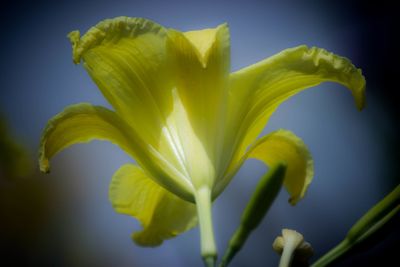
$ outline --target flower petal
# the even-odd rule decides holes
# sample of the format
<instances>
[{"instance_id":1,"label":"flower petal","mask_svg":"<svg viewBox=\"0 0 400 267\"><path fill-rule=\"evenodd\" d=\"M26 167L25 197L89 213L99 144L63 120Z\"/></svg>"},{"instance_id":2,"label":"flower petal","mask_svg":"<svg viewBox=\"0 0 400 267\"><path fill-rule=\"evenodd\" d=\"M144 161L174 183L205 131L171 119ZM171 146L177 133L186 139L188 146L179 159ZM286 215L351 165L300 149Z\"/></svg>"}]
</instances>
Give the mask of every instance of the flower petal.
<instances>
[{"instance_id":1,"label":"flower petal","mask_svg":"<svg viewBox=\"0 0 400 267\"><path fill-rule=\"evenodd\" d=\"M117 114L131 125L143 141L150 144L182 174L185 175L184 163L180 152L179 144L175 143L176 138L167 127L166 119L173 108L172 92L173 84L168 55L166 49L166 30L161 26L151 21L139 18L119 17L105 20L92 27L81 39L78 31L68 34L73 46L73 57L76 64L82 60L86 69L103 94L114 108Z\"/></svg>"},{"instance_id":2,"label":"flower petal","mask_svg":"<svg viewBox=\"0 0 400 267\"><path fill-rule=\"evenodd\" d=\"M116 144L133 156L135 153L129 143L129 138L124 133L126 126L114 112L100 106L96 106L86 103L79 103L81 104L72 105L68 107L63 111L51 119L46 126L43 132L40 145L39 156L40 169L44 172L48 172L50 168L49 163L49 159L62 150L73 144L88 142L94 139L104 140L108 140Z\"/></svg>"},{"instance_id":3,"label":"flower petal","mask_svg":"<svg viewBox=\"0 0 400 267\"><path fill-rule=\"evenodd\" d=\"M214 168L220 166L217 161L221 159L222 140L224 135L224 126L223 124L226 110L228 78L229 73L230 61L229 30L226 24L222 24L216 28L183 33L170 29L168 32L168 50L173 60L174 79L176 83L177 94L181 105L190 125L185 127L179 125L175 125L179 136L187 136L187 131L182 128L191 129L190 135L195 135L195 138L188 139L198 139L204 147L205 153ZM195 157L198 150L190 145L191 142L182 141L184 153L189 162L197 163ZM214 175L221 170L215 169ZM202 166L203 170L208 168ZM179 123L179 119L175 120Z\"/></svg>"},{"instance_id":4,"label":"flower petal","mask_svg":"<svg viewBox=\"0 0 400 267\"><path fill-rule=\"evenodd\" d=\"M227 84L229 72L229 32L226 24L213 29L183 33L172 30L168 30L153 22L138 18L120 17L103 21L92 28L81 38L78 31L72 32L69 36L73 46L73 56L76 63L83 61L85 67L104 95L112 105L119 116L128 122L142 140L151 145L161 157L187 179L200 180L195 177L209 177L206 183L212 183L217 173L224 173L223 168L214 169L221 166L218 161L227 157L220 156L224 137L223 124L226 110L227 94ZM198 171L198 162L202 162L201 172ZM188 118L183 122L174 116ZM178 108L183 112L175 112Z\"/></svg>"},{"instance_id":5,"label":"flower petal","mask_svg":"<svg viewBox=\"0 0 400 267\"><path fill-rule=\"evenodd\" d=\"M320 48L313 47L299 46L284 51L253 65L233 73L230 78L231 86L229 108L229 127L232 132L238 132L235 141L228 141L235 144L237 151L233 161L237 161L245 152L247 148L261 132L269 118L279 105L292 96L305 89L319 84L326 81L337 82L347 87L353 95L357 107L361 110L365 104L365 79L361 73L348 59L338 56Z\"/></svg>"},{"instance_id":6,"label":"flower petal","mask_svg":"<svg viewBox=\"0 0 400 267\"><path fill-rule=\"evenodd\" d=\"M217 196L229 182L230 180L247 158L254 158L260 160L268 166L274 166L280 162L284 162L287 164L287 168L283 184L291 196L289 201L293 206L303 197L307 189L313 178L314 172L313 160L306 146L302 140L291 132L286 130L277 130L259 139L257 142L253 144L237 164L231 174L227 175L217 186L215 194Z\"/></svg>"},{"instance_id":7,"label":"flower petal","mask_svg":"<svg viewBox=\"0 0 400 267\"><path fill-rule=\"evenodd\" d=\"M151 21L139 18L119 17L112 19L106 19L90 29L83 37L79 38L79 31L68 34L73 46L73 56L75 63L83 62L85 67L104 95L114 108L118 114L127 119L135 125L150 127L145 125L157 123L159 118L159 108L169 109L171 103L168 103L168 98L164 98L164 94L171 85L167 73L167 57L165 47L166 41L166 35L163 27ZM139 114L143 116L131 118L128 116Z\"/></svg>"},{"instance_id":8,"label":"flower petal","mask_svg":"<svg viewBox=\"0 0 400 267\"><path fill-rule=\"evenodd\" d=\"M132 164L125 164L114 175L110 184L109 197L112 204L116 212L132 216L139 220L143 227L142 231L134 233L132 237L137 244L144 246L156 246L161 244L163 240L171 238L194 227L197 223L196 208L194 204L185 201L164 189L157 184L146 174L138 167Z\"/></svg>"},{"instance_id":9,"label":"flower petal","mask_svg":"<svg viewBox=\"0 0 400 267\"><path fill-rule=\"evenodd\" d=\"M192 193L193 189L190 183L170 166L170 164L157 154L152 147L146 144L136 135L134 130L127 124L114 112L100 106L94 106L87 103L73 105L68 107L49 121L43 132L40 145L39 156L39 163L41 171L45 172L49 172L49 159L62 150L74 144L86 142L96 139L103 140L107 140L117 145L129 154L154 177L157 182L172 192L186 199L194 201Z\"/></svg>"}]
</instances>

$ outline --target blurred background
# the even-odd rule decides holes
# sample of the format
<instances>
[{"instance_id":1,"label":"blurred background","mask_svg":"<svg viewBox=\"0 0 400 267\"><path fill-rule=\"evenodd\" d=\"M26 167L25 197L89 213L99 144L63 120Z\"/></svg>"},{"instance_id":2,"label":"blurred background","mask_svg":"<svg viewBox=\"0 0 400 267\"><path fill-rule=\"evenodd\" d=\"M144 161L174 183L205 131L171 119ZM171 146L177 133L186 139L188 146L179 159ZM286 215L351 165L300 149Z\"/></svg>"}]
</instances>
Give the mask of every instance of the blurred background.
<instances>
[{"instance_id":1,"label":"blurred background","mask_svg":"<svg viewBox=\"0 0 400 267\"><path fill-rule=\"evenodd\" d=\"M288 195L283 189L259 229L248 241L244 249L233 261L232 266L276 266L280 258L270 248L274 239L284 227L299 230L314 247L316 259L342 240L347 231L355 221L399 183L399 144L397 79L399 74L398 44L395 40L396 26L395 8L384 0L375 5L354 1L165 1L157 0L135 1L37 1L5 0L0 7L1 36L0 49L0 112L1 116L0 223L0 266L150 266L203 266L199 254L199 234L196 228L155 248L140 248L130 240L130 233L141 228L133 218L115 213L108 200L108 185L113 174L122 164L133 161L124 152L109 143L97 141L68 148L52 160L52 173L48 175L40 174L37 169L37 150L41 132L48 119L70 104L84 102L109 106L83 68L72 63L71 48L66 34L78 28L82 33L103 19L122 15L144 17L181 31L213 27L224 22L229 22L231 35L232 70L237 70L274 54L284 49L302 44L321 47L351 59L355 65L361 68L367 80L367 108L361 112L356 111L350 92L335 84L324 84L293 97L279 108L265 129L264 134L279 128L289 129L302 138L310 149L315 161L315 177L304 200L293 208L287 203ZM223 252L231 235L239 223L240 215L259 178L266 170L262 164L250 160L244 165L228 188L217 200L214 207L215 230L219 251ZM400 231L394 226L400 222L398 215L386 231L367 248L353 253L336 266L377 266L385 259L396 259L395 248L400 246Z\"/></svg>"}]
</instances>

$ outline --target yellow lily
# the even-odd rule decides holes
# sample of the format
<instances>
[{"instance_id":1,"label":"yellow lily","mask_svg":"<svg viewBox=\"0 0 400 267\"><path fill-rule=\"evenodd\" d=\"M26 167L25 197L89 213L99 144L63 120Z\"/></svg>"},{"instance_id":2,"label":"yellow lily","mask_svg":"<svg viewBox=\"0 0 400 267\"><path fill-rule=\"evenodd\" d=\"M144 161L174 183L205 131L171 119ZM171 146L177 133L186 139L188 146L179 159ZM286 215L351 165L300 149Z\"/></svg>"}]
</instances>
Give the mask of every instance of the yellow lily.
<instances>
[{"instance_id":1,"label":"yellow lily","mask_svg":"<svg viewBox=\"0 0 400 267\"><path fill-rule=\"evenodd\" d=\"M119 17L100 22L81 37L78 31L70 32L69 37L73 47L73 59L75 63L82 63L114 110L85 103L70 106L49 121L43 133L40 148L40 169L45 172L49 171L49 159L68 146L97 139L110 141L120 147L135 159L138 165L128 164L122 166L112 178L109 198L117 212L131 215L141 222L143 230L134 234L133 238L139 245L154 246L195 226L199 217L202 256L206 258L216 258L216 250L212 228L211 203L224 189L247 158L256 158L270 166L283 161L288 164L284 185L291 196L290 201L293 205L303 197L313 175L313 161L304 143L291 132L284 130L275 131L255 141L272 114L281 103L298 92L326 81L338 82L352 91L358 109L362 109L365 101L365 80L360 70L355 68L348 59L332 54L320 48L301 46L285 50L278 54L238 71L230 73L230 54L229 31L226 23L212 29L184 32L165 28L149 20L138 18Z\"/></svg>"}]
</instances>

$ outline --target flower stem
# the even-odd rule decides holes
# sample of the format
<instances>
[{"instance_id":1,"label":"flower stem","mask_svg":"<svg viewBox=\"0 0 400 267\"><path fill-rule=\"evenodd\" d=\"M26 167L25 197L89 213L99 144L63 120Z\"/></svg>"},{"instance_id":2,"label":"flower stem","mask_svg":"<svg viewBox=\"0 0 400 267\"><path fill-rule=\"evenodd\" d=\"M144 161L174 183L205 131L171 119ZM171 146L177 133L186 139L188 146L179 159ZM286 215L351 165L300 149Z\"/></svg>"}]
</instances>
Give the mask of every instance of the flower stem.
<instances>
[{"instance_id":1,"label":"flower stem","mask_svg":"<svg viewBox=\"0 0 400 267\"><path fill-rule=\"evenodd\" d=\"M200 230L201 246L201 254L204 261L206 267L214 267L216 261L217 255L217 251L215 243L213 228L212 218L211 203L211 192L210 188L206 187L202 187L198 189L195 195L196 201L197 210L199 221Z\"/></svg>"},{"instance_id":2,"label":"flower stem","mask_svg":"<svg viewBox=\"0 0 400 267\"><path fill-rule=\"evenodd\" d=\"M340 243L334 248L322 257L316 262L312 264L312 267L319 267L326 266L331 263L335 260L339 258L345 253L348 251L351 246L351 244L346 240L344 240Z\"/></svg>"},{"instance_id":3,"label":"flower stem","mask_svg":"<svg viewBox=\"0 0 400 267\"><path fill-rule=\"evenodd\" d=\"M344 240L314 263L311 267L316 267L325 266L337 260L347 253L351 249L357 245L364 242L369 239L375 234L399 212L400 212L400 185L399 185L382 200L368 211L368 212L356 222L347 234Z\"/></svg>"}]
</instances>

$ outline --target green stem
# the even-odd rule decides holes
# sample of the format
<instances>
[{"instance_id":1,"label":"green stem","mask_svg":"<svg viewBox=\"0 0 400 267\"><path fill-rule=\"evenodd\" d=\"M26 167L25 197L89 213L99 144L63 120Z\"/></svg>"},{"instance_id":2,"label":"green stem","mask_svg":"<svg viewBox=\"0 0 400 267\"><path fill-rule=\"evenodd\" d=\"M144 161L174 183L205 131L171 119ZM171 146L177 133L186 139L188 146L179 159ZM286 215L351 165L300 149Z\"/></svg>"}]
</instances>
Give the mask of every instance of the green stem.
<instances>
[{"instance_id":1,"label":"green stem","mask_svg":"<svg viewBox=\"0 0 400 267\"><path fill-rule=\"evenodd\" d=\"M346 237L351 241L355 241L359 239L363 235L367 232L375 225L381 225L380 221L384 220L383 221L383 224L392 217L390 215L388 219L382 220L389 214L393 213L392 211L397 209L400 205L400 184L382 200L368 211L364 216L357 221L355 225L351 228ZM397 213L395 211L393 215Z\"/></svg>"},{"instance_id":2,"label":"green stem","mask_svg":"<svg viewBox=\"0 0 400 267\"><path fill-rule=\"evenodd\" d=\"M345 239L334 248L322 257L312 264L312 267L321 267L326 266L334 261L339 258L350 249L351 245L346 239Z\"/></svg>"},{"instance_id":3,"label":"green stem","mask_svg":"<svg viewBox=\"0 0 400 267\"><path fill-rule=\"evenodd\" d=\"M236 254L242 247L250 232L248 231L241 225L238 228L233 235L230 241L229 240L229 245L225 253L219 266L222 267L226 267Z\"/></svg>"},{"instance_id":4,"label":"green stem","mask_svg":"<svg viewBox=\"0 0 400 267\"><path fill-rule=\"evenodd\" d=\"M368 211L364 216L357 221L350 230L343 241L333 249L323 256L311 266L315 267L324 266L338 259L342 256L349 250L359 244L367 240L379 230L399 212L400 212L400 185L399 185L382 200Z\"/></svg>"},{"instance_id":5,"label":"green stem","mask_svg":"<svg viewBox=\"0 0 400 267\"><path fill-rule=\"evenodd\" d=\"M196 204L199 221L200 230L201 246L201 254L204 261L206 267L214 267L216 262L217 255L217 251L214 238L212 218L211 203L211 189L207 187L203 187L198 189L195 195L196 200Z\"/></svg>"}]
</instances>

